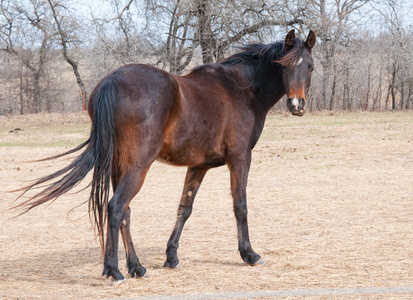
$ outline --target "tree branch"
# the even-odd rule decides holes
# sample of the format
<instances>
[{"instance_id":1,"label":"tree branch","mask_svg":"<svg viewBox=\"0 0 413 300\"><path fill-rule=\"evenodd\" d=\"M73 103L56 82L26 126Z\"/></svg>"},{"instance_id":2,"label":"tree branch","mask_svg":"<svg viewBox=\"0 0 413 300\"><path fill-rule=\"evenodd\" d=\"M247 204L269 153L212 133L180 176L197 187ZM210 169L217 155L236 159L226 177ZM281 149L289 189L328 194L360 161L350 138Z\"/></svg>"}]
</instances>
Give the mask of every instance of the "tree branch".
<instances>
[{"instance_id":1,"label":"tree branch","mask_svg":"<svg viewBox=\"0 0 413 300\"><path fill-rule=\"evenodd\" d=\"M69 57L68 50L67 43L68 45L67 35L65 31L63 29L61 25L61 21L59 21L55 8L56 5L57 7L57 3L52 3L52 0L47 0L49 4L53 14L53 17L55 21L60 39L62 47L63 55L66 61L71 65L77 81L78 85L81 90L83 95L84 95L85 99L87 99L87 94L86 89L79 72L77 63Z\"/></svg>"},{"instance_id":2,"label":"tree branch","mask_svg":"<svg viewBox=\"0 0 413 300\"><path fill-rule=\"evenodd\" d=\"M302 19L295 18L287 22L273 21L266 20L248 27L246 27L233 35L229 37L225 40L220 42L217 47L220 51L224 52L232 43L240 41L244 36L254 33L256 33L261 29L265 27L272 26L283 26L281 25L289 26L297 24L302 24L304 23Z\"/></svg>"}]
</instances>

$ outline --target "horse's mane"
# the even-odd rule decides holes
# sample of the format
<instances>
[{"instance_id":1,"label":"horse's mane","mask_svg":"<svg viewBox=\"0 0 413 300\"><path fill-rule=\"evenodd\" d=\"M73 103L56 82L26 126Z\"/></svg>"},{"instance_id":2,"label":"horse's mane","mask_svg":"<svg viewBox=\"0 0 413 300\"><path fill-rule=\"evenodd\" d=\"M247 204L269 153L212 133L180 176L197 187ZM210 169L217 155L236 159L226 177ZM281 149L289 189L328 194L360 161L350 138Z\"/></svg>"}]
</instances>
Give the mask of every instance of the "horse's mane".
<instances>
[{"instance_id":1,"label":"horse's mane","mask_svg":"<svg viewBox=\"0 0 413 300\"><path fill-rule=\"evenodd\" d=\"M304 43L300 39L296 38L293 48L285 55L285 45L284 41L280 41L273 43L269 44L255 43L250 44L240 47L241 51L230 56L231 57L226 58L219 62L219 63L223 65L230 66L235 65L240 63L249 64L265 64L273 62L278 63L286 67L291 67L295 64L302 54L304 47Z\"/></svg>"},{"instance_id":2,"label":"horse's mane","mask_svg":"<svg viewBox=\"0 0 413 300\"><path fill-rule=\"evenodd\" d=\"M277 63L285 67L290 68L294 66L301 56L305 46L304 42L297 38L295 39L294 47L285 54L285 44L283 40L268 44L258 43L253 43L238 47L241 51L230 56L216 63L200 65L192 69L190 73L202 70L209 67L220 65L225 67L229 67L240 64L247 65L253 65L258 66L258 70L262 67L270 65L272 63Z\"/></svg>"},{"instance_id":3,"label":"horse's mane","mask_svg":"<svg viewBox=\"0 0 413 300\"><path fill-rule=\"evenodd\" d=\"M215 70L219 70L223 78L229 79L234 77L230 73L226 73L225 69L229 70L233 68L237 70L245 78L246 87L241 82L237 82L241 88L250 88L257 93L265 94L264 98L268 98L273 99L282 88L281 84L275 88L272 82L268 88L269 81L268 78L273 76L280 77L282 74L282 67L293 68L297 63L306 48L305 43L296 37L293 47L285 53L285 41L280 41L269 44L255 43L246 45L238 49L242 50L216 63L202 65L194 68L188 75L189 76L198 74L211 68ZM210 73L211 75L216 73Z\"/></svg>"}]
</instances>

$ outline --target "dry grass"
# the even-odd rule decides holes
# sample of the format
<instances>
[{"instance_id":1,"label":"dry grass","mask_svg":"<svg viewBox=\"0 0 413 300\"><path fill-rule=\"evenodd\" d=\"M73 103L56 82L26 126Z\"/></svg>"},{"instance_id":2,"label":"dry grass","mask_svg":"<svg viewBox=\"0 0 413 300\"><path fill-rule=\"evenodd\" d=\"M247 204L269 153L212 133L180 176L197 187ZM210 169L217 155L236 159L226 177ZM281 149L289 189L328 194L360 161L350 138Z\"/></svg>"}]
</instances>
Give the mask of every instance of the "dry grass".
<instances>
[{"instance_id":1,"label":"dry grass","mask_svg":"<svg viewBox=\"0 0 413 300\"><path fill-rule=\"evenodd\" d=\"M280 115L269 115L265 130L254 152L248 188L250 233L254 248L268 263L262 267L250 267L243 264L236 249L237 241L229 187L229 171L224 167L212 170L208 173L196 199L194 211L183 232L179 253L182 267L174 270L162 268L166 243L172 229L186 169L155 163L149 173L143 189L132 203L132 233L140 260L148 270L149 279L129 279L126 285L115 288L99 276L102 269L100 249L89 223L86 206L75 207L87 199L88 191L64 196L52 205L36 209L14 220L15 211L1 211L0 219L0 298L40 298L44 299L136 297L150 295L185 294L315 288L413 286L413 113L382 113L322 114L297 118ZM41 163L24 163L24 161L43 158L63 151L87 137L90 125L85 114L70 114L4 118L0 119L0 176L3 190L0 210L10 206L17 195L5 192L23 186L24 181L45 175L67 164L67 160ZM120 254L120 268L126 273L123 249ZM393 295L407 300L413 295ZM371 299L388 298L382 295L372 295ZM25 130L13 133L8 132L18 127Z\"/></svg>"}]
</instances>

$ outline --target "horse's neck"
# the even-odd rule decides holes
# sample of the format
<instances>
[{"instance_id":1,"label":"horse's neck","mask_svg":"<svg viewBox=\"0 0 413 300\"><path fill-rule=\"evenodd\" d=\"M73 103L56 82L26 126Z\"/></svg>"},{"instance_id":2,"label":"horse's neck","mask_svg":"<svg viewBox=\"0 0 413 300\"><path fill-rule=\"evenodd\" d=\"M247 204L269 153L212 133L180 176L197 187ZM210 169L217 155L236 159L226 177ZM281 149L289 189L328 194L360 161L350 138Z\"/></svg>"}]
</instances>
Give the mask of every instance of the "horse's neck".
<instances>
[{"instance_id":1,"label":"horse's neck","mask_svg":"<svg viewBox=\"0 0 413 300\"><path fill-rule=\"evenodd\" d=\"M242 89L246 88L250 90L255 100L259 102L259 105L264 114L267 114L270 109L280 100L285 93L285 91L282 80L282 69L278 66L264 66L244 64L238 64L229 67L225 73L228 80L233 83L234 88L238 89L241 87Z\"/></svg>"},{"instance_id":2,"label":"horse's neck","mask_svg":"<svg viewBox=\"0 0 413 300\"><path fill-rule=\"evenodd\" d=\"M253 91L255 95L258 100L262 105L266 113L282 98L285 93L285 91L282 79L282 73L281 69L276 69L279 67L271 67L271 66L265 69L257 71L250 80L252 80L253 84Z\"/></svg>"}]
</instances>

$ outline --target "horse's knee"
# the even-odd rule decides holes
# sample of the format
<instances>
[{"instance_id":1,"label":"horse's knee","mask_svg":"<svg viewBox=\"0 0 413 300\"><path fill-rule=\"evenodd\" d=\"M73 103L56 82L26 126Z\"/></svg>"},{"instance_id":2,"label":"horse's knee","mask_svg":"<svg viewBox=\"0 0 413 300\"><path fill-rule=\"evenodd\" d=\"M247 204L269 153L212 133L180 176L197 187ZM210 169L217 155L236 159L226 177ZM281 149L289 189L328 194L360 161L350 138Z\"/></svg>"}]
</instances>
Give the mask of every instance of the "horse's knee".
<instances>
[{"instance_id":1,"label":"horse's knee","mask_svg":"<svg viewBox=\"0 0 413 300\"><path fill-rule=\"evenodd\" d=\"M247 219L248 211L247 206L246 204L242 204L240 205L236 205L238 206L234 207L234 213L238 221L245 221Z\"/></svg>"},{"instance_id":2,"label":"horse's knee","mask_svg":"<svg viewBox=\"0 0 413 300\"><path fill-rule=\"evenodd\" d=\"M192 205L179 205L178 212L178 218L181 218L184 222L189 218L192 213Z\"/></svg>"},{"instance_id":3,"label":"horse's knee","mask_svg":"<svg viewBox=\"0 0 413 300\"><path fill-rule=\"evenodd\" d=\"M127 214L127 210L126 213L117 199L113 198L108 204L107 209L109 226L119 227L122 222Z\"/></svg>"}]
</instances>

